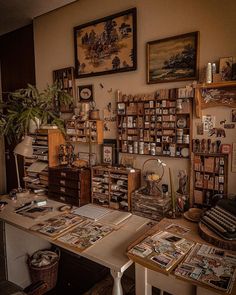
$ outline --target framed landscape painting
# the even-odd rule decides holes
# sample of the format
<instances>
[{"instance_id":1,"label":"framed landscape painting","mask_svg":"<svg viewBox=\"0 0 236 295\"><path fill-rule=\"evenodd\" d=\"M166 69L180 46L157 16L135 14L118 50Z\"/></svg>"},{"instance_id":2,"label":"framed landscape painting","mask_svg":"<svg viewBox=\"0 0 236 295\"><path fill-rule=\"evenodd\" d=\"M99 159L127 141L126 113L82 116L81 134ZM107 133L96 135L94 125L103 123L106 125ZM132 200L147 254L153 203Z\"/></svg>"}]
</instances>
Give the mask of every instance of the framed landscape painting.
<instances>
[{"instance_id":1,"label":"framed landscape painting","mask_svg":"<svg viewBox=\"0 0 236 295\"><path fill-rule=\"evenodd\" d=\"M147 84L158 83L179 81L188 80L194 80L198 78L198 58L199 36L199 32L194 32L185 34L163 39L149 42L147 44Z\"/></svg>"},{"instance_id":2,"label":"framed landscape painting","mask_svg":"<svg viewBox=\"0 0 236 295\"><path fill-rule=\"evenodd\" d=\"M95 21L94 21L78 26L74 28L75 61L75 69L76 77L80 78L100 75L121 72L136 70L137 66L137 47L136 24L136 7Z\"/></svg>"}]
</instances>

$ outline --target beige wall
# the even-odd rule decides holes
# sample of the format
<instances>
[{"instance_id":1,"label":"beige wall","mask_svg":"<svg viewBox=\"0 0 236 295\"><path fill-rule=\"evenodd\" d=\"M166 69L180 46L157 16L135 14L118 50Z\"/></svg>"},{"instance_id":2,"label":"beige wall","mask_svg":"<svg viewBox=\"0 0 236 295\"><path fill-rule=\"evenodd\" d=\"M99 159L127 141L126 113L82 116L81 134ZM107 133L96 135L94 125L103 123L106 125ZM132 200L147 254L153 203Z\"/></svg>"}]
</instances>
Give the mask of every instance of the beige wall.
<instances>
[{"instance_id":1,"label":"beige wall","mask_svg":"<svg viewBox=\"0 0 236 295\"><path fill-rule=\"evenodd\" d=\"M236 0L227 0L223 1L215 0L132 0L121 1L113 0L81 0L43 16L36 18L34 22L36 73L37 87L42 88L48 83L52 83L52 70L74 65L73 27L100 18L137 6L138 63L138 71L80 79L76 81L76 85L90 84L94 85L95 98L97 106L101 111L110 100L115 108L115 92L118 88L124 93L132 94L153 92L156 88L163 88L180 87L186 84L182 82L146 85L146 70L145 45L147 41L155 40L189 32L200 31L200 67L203 68L207 62L219 61L219 57L236 56ZM190 161L179 159L164 159L168 166L172 168L176 184L178 168L188 168ZM229 119L230 109L206 109L203 113L216 115L218 124L220 119ZM229 173L229 191L236 193L235 173ZM223 141L229 143L236 141L236 129L226 131L228 137ZM136 167L140 168L148 157L136 156ZM116 138L114 124L112 132L104 135L108 137ZM166 171L164 181L168 181L168 171ZM99 87L100 83L104 84L104 88ZM108 92L112 87L112 93ZM195 119L193 125L195 128Z\"/></svg>"}]
</instances>

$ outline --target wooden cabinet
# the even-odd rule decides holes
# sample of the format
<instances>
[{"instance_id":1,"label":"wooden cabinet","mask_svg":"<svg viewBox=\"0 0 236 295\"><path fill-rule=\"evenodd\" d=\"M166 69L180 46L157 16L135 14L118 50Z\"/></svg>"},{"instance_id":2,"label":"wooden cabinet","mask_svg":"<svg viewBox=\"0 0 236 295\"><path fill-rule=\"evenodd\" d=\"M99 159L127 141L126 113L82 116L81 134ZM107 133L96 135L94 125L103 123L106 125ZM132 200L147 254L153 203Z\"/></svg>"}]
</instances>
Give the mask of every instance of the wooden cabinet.
<instances>
[{"instance_id":1,"label":"wooden cabinet","mask_svg":"<svg viewBox=\"0 0 236 295\"><path fill-rule=\"evenodd\" d=\"M196 115L197 117L201 117L201 111L206 108L220 106L232 107L236 107L236 81L223 81L225 82L214 83L210 83L200 84L196 85L195 93L196 111Z\"/></svg>"},{"instance_id":2,"label":"wooden cabinet","mask_svg":"<svg viewBox=\"0 0 236 295\"><path fill-rule=\"evenodd\" d=\"M114 209L119 209L127 211L131 211L131 193L140 187L140 179L141 175L140 170L136 169L130 169L101 166L93 166L92 169L92 202L103 206L110 207Z\"/></svg>"},{"instance_id":3,"label":"wooden cabinet","mask_svg":"<svg viewBox=\"0 0 236 295\"><path fill-rule=\"evenodd\" d=\"M191 149L191 140L192 103L193 92L179 91L182 89L161 89L152 97L142 97L140 98L127 96L123 96L117 103L118 123L118 133L119 151L125 153L151 155L156 155L176 157L189 157L189 153Z\"/></svg>"},{"instance_id":4,"label":"wooden cabinet","mask_svg":"<svg viewBox=\"0 0 236 295\"><path fill-rule=\"evenodd\" d=\"M60 166L55 167L49 167L49 192L48 194L50 198L77 206L81 206L86 204L90 202L90 194L91 176L90 169L86 168L72 168Z\"/></svg>"},{"instance_id":5,"label":"wooden cabinet","mask_svg":"<svg viewBox=\"0 0 236 295\"><path fill-rule=\"evenodd\" d=\"M25 158L24 164L25 166L25 175L24 179L26 187L35 190L42 189L47 190L48 186L48 167L52 167L59 164L58 151L59 153L59 146L65 142L63 134L57 129L40 129L37 133L29 135L33 138L33 144L34 158ZM35 162L41 162L37 164L45 164L45 168L41 172L37 172L34 168L30 168L30 165Z\"/></svg>"},{"instance_id":6,"label":"wooden cabinet","mask_svg":"<svg viewBox=\"0 0 236 295\"><path fill-rule=\"evenodd\" d=\"M194 153L193 156L193 188L194 186L193 195L193 205L198 205L202 207L211 207L213 203L213 196L217 194L223 195L224 197L227 193L228 168L228 155L219 153L215 154L199 153Z\"/></svg>"},{"instance_id":7,"label":"wooden cabinet","mask_svg":"<svg viewBox=\"0 0 236 295\"><path fill-rule=\"evenodd\" d=\"M66 141L69 142L93 143L95 143L99 144L103 143L103 121L101 120L90 120L82 121L75 119L71 120L68 120L66 124Z\"/></svg>"},{"instance_id":8,"label":"wooden cabinet","mask_svg":"<svg viewBox=\"0 0 236 295\"><path fill-rule=\"evenodd\" d=\"M72 67L66 67L68 68L64 68L56 70L53 71L53 81L58 83L58 84L61 89L62 90L69 93L74 99L76 99L75 84L74 72L74 68ZM59 102L55 99L55 109L61 112L73 112L74 108L74 105L72 104L68 106L63 105L59 105Z\"/></svg>"}]
</instances>

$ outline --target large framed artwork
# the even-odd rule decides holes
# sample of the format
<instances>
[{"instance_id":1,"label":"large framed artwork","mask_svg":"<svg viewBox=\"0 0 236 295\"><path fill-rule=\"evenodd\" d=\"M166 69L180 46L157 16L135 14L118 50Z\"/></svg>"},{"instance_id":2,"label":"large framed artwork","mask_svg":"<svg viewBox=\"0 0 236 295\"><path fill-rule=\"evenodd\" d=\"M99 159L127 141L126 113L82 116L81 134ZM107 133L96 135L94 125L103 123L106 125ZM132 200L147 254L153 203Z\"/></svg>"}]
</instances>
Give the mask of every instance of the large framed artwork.
<instances>
[{"instance_id":1,"label":"large framed artwork","mask_svg":"<svg viewBox=\"0 0 236 295\"><path fill-rule=\"evenodd\" d=\"M137 46L136 23L136 7L101 19L100 19L78 26L74 28L75 61L75 72L77 78L89 77L106 74L136 70L137 66Z\"/></svg>"},{"instance_id":2,"label":"large framed artwork","mask_svg":"<svg viewBox=\"0 0 236 295\"><path fill-rule=\"evenodd\" d=\"M152 41L147 43L146 52L147 50L147 84L158 83L179 81L188 80L193 80L198 79L198 64L199 36L199 32L192 32L186 34L180 35L159 40Z\"/></svg>"}]
</instances>

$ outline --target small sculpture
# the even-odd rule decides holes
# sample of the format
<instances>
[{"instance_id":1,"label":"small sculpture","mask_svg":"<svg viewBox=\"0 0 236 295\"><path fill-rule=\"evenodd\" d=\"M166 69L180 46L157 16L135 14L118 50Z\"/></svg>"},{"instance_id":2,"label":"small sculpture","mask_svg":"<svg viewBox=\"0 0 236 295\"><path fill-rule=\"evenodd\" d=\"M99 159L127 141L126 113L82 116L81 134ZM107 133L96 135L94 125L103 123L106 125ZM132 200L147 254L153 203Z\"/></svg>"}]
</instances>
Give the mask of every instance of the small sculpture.
<instances>
[{"instance_id":1,"label":"small sculpture","mask_svg":"<svg viewBox=\"0 0 236 295\"><path fill-rule=\"evenodd\" d=\"M187 193L187 183L188 177L186 171L187 170L179 170L178 176L179 180L179 187L177 191L177 193L184 195Z\"/></svg>"}]
</instances>

